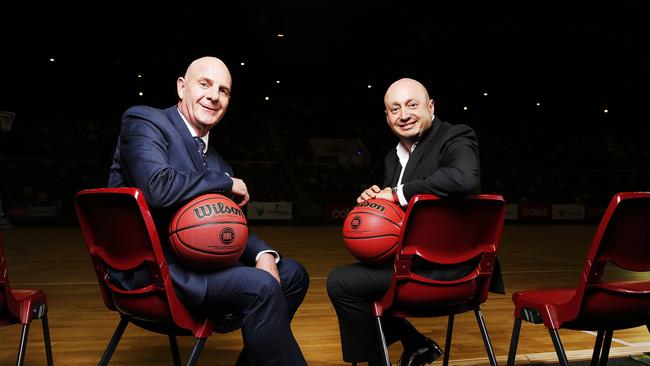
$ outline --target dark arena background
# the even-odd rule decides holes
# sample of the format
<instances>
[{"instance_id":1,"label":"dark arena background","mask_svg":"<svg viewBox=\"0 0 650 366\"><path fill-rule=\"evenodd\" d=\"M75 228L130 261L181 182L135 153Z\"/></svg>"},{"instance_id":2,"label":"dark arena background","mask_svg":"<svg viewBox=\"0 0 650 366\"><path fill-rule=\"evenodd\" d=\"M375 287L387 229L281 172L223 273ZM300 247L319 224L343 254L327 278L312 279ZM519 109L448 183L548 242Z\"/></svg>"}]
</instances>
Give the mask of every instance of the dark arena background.
<instances>
[{"instance_id":1,"label":"dark arena background","mask_svg":"<svg viewBox=\"0 0 650 366\"><path fill-rule=\"evenodd\" d=\"M310 365L343 365L337 321L325 289L326 274L336 266L354 261L341 242L341 223L362 189L383 182L383 156L398 143L385 122L383 96L390 83L405 76L417 79L427 87L435 103L435 115L448 122L469 124L479 137L483 193L502 194L509 206L500 250L507 295L490 295L483 309L499 363L505 364L513 323L511 293L522 289L558 286L576 287L596 227L612 197L618 192L650 190L650 126L647 109L650 98L650 4L645 1L579 2L350 2L304 1L175 4L170 10L98 3L98 9L3 9L0 37L0 226L13 287L42 288L48 296L54 362L61 365L92 365L98 362L119 318L104 307L74 211L73 195L83 188L105 187L124 109L139 103L165 109L177 102L175 82L194 58L211 54L225 61L233 77L232 101L224 119L210 132L210 143L232 166L236 176L245 180L252 196L246 210L251 229L284 254L304 263L312 278L310 290L291 327ZM172 363L166 337L129 327L110 365L155 365ZM472 313L457 317L450 363L460 365L489 364ZM524 324L518 352L517 364L556 363L553 345L543 326ZM241 335L237 332L211 335L199 365L233 365L241 345ZM644 327L615 332L610 359L650 352L649 330ZM595 335L587 332L561 331L570 361L590 359ZM20 326L0 327L0 366L15 363ZM30 334L26 365L45 364L40 325L37 321ZM444 343L446 318L416 319L414 323L423 333ZM622 270L609 273L613 278L650 278ZM192 338L179 340L183 359L192 348ZM390 352L395 361L402 351L395 345Z\"/></svg>"}]
</instances>

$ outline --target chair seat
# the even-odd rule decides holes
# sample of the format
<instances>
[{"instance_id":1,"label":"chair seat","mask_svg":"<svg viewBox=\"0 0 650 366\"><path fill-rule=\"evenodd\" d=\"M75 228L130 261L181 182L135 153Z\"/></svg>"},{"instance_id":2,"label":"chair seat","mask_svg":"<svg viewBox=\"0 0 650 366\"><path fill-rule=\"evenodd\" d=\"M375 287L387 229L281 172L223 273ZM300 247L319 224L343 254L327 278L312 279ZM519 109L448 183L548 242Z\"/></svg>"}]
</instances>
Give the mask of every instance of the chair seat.
<instances>
[{"instance_id":1,"label":"chair seat","mask_svg":"<svg viewBox=\"0 0 650 366\"><path fill-rule=\"evenodd\" d=\"M37 305L46 304L46 295L42 290L38 289L37 290L31 289L11 289L11 293L16 301L19 308L17 309L10 309L13 315L18 318L21 324L27 324L31 322L33 315L32 311Z\"/></svg>"},{"instance_id":2,"label":"chair seat","mask_svg":"<svg viewBox=\"0 0 650 366\"><path fill-rule=\"evenodd\" d=\"M602 284L599 288L608 291L626 294L635 295L641 295L645 294L650 296L650 281L623 281L621 282L610 282Z\"/></svg>"},{"instance_id":3,"label":"chair seat","mask_svg":"<svg viewBox=\"0 0 650 366\"><path fill-rule=\"evenodd\" d=\"M43 303L46 301L46 297L43 291L39 289L11 289L12 294L16 300L21 302L30 300L37 303Z\"/></svg>"},{"instance_id":4,"label":"chair seat","mask_svg":"<svg viewBox=\"0 0 650 366\"><path fill-rule=\"evenodd\" d=\"M512 295L512 299L517 307L525 307L530 306L534 307L545 306L560 306L570 301L575 294L575 289L555 288L549 289L529 290L516 292Z\"/></svg>"}]
</instances>

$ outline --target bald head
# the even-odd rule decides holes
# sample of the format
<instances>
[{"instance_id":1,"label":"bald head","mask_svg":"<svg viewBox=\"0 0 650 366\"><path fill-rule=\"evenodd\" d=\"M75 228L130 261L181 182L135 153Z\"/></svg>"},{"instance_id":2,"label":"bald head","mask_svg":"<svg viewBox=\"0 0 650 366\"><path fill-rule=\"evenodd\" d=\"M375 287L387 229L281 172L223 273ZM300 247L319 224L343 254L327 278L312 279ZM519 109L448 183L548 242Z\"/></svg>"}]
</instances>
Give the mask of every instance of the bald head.
<instances>
[{"instance_id":1,"label":"bald head","mask_svg":"<svg viewBox=\"0 0 650 366\"><path fill-rule=\"evenodd\" d=\"M409 95L422 97L421 98L427 102L430 98L428 92L423 84L422 84L416 80L408 78L403 78L396 81L389 86L384 97L384 102L388 109L387 101L395 98L399 95L409 94Z\"/></svg>"},{"instance_id":2,"label":"bald head","mask_svg":"<svg viewBox=\"0 0 650 366\"><path fill-rule=\"evenodd\" d=\"M190 78L196 74L200 74L207 71L212 70L227 74L230 79L230 73L227 67L223 61L218 58L210 56L206 56L195 60L189 65L186 71L185 76L186 79Z\"/></svg>"}]
</instances>

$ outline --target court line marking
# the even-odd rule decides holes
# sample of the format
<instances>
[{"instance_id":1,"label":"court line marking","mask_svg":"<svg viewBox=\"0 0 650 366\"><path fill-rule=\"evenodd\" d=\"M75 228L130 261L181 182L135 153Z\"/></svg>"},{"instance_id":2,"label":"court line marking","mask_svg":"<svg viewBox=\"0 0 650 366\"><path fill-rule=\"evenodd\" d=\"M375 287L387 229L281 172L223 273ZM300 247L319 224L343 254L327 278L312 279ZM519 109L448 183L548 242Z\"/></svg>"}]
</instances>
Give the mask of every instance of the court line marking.
<instances>
[{"instance_id":1,"label":"court line marking","mask_svg":"<svg viewBox=\"0 0 650 366\"><path fill-rule=\"evenodd\" d=\"M575 269L557 269L553 270L534 270L512 271L502 271L503 274L517 274L538 273L559 273L574 272L578 272L581 270ZM319 277L310 277L310 280L324 280L328 277L323 277L317 276Z\"/></svg>"},{"instance_id":2,"label":"court line marking","mask_svg":"<svg viewBox=\"0 0 650 366\"><path fill-rule=\"evenodd\" d=\"M507 252L508 255L510 255L528 258L532 258L563 263L574 264L582 266L584 263L584 261L579 262L549 257L544 257L532 255L521 254L517 253ZM501 253L502 255L505 253Z\"/></svg>"},{"instance_id":3,"label":"court line marking","mask_svg":"<svg viewBox=\"0 0 650 366\"><path fill-rule=\"evenodd\" d=\"M521 364L542 363L550 363L557 362L557 356L554 350L549 352L531 353L520 353L516 355L516 361ZM610 350L610 359L614 357L627 356L635 354L639 354L650 351L650 342L643 342L634 344L628 347L612 347ZM565 350L570 362L586 360L590 360L594 349L583 349L581 350ZM490 365L487 357L450 360L450 365L462 366L469 365L473 366L482 365ZM499 362L506 362L508 355L495 356Z\"/></svg>"},{"instance_id":4,"label":"court line marking","mask_svg":"<svg viewBox=\"0 0 650 366\"><path fill-rule=\"evenodd\" d=\"M612 342L616 342L622 344L626 346L631 347L645 346L650 345L650 342L645 342L633 343L627 342L617 338L613 337L612 338ZM597 332L589 331L580 331L583 333L589 334L595 336L597 336Z\"/></svg>"},{"instance_id":5,"label":"court line marking","mask_svg":"<svg viewBox=\"0 0 650 366\"><path fill-rule=\"evenodd\" d=\"M47 282L33 283L14 283L10 284L14 287L23 286L32 286L53 285L97 285L97 284L96 280L95 282L55 282L51 283Z\"/></svg>"},{"instance_id":6,"label":"court line marking","mask_svg":"<svg viewBox=\"0 0 650 366\"><path fill-rule=\"evenodd\" d=\"M517 274L536 273L556 273L575 272L579 272L579 270L577 269L558 269L554 270L532 270L512 271L502 271L503 274Z\"/></svg>"}]
</instances>

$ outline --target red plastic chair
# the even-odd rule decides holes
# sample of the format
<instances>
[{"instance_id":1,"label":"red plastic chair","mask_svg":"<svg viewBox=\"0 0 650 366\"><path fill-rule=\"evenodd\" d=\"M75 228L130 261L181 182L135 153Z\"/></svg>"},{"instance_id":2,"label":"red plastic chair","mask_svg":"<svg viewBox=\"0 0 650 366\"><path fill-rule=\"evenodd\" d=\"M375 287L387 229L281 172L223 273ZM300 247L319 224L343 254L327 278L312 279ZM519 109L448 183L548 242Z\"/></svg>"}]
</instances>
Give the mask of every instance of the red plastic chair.
<instances>
[{"instance_id":1,"label":"red plastic chair","mask_svg":"<svg viewBox=\"0 0 650 366\"><path fill-rule=\"evenodd\" d=\"M508 359L508 366L514 364L522 319L532 323L543 323L548 329L561 365L568 365L568 361L558 333L558 328L598 331L592 358L591 365L606 365L614 330L630 328L650 324L650 281L603 282L602 277L607 263L632 271L650 271L650 193L619 193L613 197L600 223L588 253L578 287L574 288L529 290L514 293L512 298L515 306L515 319Z\"/></svg>"},{"instance_id":2,"label":"red plastic chair","mask_svg":"<svg viewBox=\"0 0 650 366\"><path fill-rule=\"evenodd\" d=\"M196 341L188 361L187 366L196 364L207 337L213 333L216 324L207 317L191 312L180 302L175 293L165 258L151 213L141 191L135 188L101 188L79 191L74 198L78 217L85 241L96 272L105 305L109 309L120 313L121 320L99 364L107 365L124 331L129 323L154 332L168 335L174 364L180 366L180 358L175 335L194 335ZM139 268L146 268L152 281L148 286L133 290L127 290L118 286L109 279L108 268L119 271L130 271Z\"/></svg>"},{"instance_id":3,"label":"red plastic chair","mask_svg":"<svg viewBox=\"0 0 650 366\"><path fill-rule=\"evenodd\" d=\"M2 236L0 232L0 326L4 326L19 323L22 325L22 331L16 365L22 366L25 359L29 327L33 319L41 319L42 321L47 363L49 366L53 366L53 361L50 338L47 314L47 303L45 293L39 289L27 290L29 289L12 289L10 285L7 272L6 260L3 247Z\"/></svg>"},{"instance_id":4,"label":"red plastic chair","mask_svg":"<svg viewBox=\"0 0 650 366\"><path fill-rule=\"evenodd\" d=\"M427 317L448 316L448 322L443 365L448 365L450 355L454 316L470 310L474 311L491 365L496 365L496 360L479 305L486 301L497 249L499 245L505 216L505 202L500 195L477 195L461 199L441 199L432 195L417 195L411 199L405 215L394 264L394 270L390 287L381 300L373 304L386 364L391 365L381 323L381 316L412 317ZM452 265L470 261L476 261L476 267L471 273L459 279L449 281L429 279L412 272L413 260L416 256L428 262L441 265Z\"/></svg>"}]
</instances>

